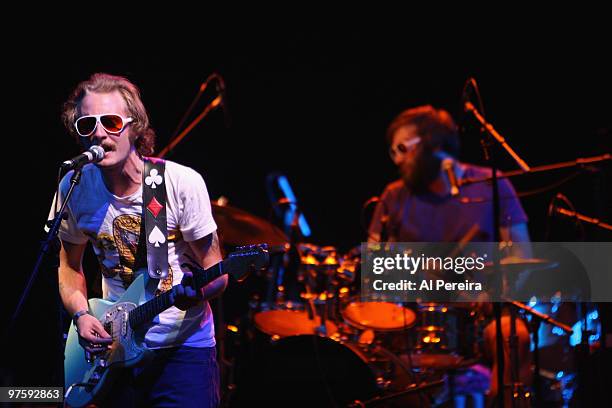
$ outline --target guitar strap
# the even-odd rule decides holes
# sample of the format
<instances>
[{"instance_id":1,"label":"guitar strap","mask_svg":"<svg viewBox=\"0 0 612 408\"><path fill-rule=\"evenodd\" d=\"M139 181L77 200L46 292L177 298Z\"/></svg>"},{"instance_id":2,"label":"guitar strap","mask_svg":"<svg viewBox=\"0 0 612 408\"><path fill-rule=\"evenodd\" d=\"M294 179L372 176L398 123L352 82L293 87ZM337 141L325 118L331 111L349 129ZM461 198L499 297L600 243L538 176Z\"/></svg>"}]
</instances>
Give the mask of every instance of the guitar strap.
<instances>
[{"instance_id":1,"label":"guitar strap","mask_svg":"<svg viewBox=\"0 0 612 408\"><path fill-rule=\"evenodd\" d=\"M139 243L137 253L137 263L144 263L144 256L146 252L146 264L148 273L147 286L147 292L150 294L154 293L160 280L168 277L168 241L166 207L166 199L167 191L165 183L165 161L161 159L145 157L144 162L144 167L142 184L143 192L143 210ZM146 251L144 251L144 241L146 245Z\"/></svg>"}]
</instances>

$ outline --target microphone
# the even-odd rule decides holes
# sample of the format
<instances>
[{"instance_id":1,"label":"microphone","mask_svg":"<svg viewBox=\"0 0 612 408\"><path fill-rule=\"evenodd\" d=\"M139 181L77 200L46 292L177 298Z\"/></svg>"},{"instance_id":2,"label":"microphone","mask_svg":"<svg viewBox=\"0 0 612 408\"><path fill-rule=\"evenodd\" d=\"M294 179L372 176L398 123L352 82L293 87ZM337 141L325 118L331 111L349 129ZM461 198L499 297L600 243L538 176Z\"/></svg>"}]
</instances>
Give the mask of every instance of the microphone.
<instances>
[{"instance_id":1,"label":"microphone","mask_svg":"<svg viewBox=\"0 0 612 408\"><path fill-rule=\"evenodd\" d=\"M217 92L221 97L221 101L220 105L224 115L224 121L226 128L231 128L231 119L227 103L227 97L225 84L224 80L221 75L215 73L216 83L216 88Z\"/></svg>"},{"instance_id":2,"label":"microphone","mask_svg":"<svg viewBox=\"0 0 612 408\"><path fill-rule=\"evenodd\" d=\"M455 197L455 196L459 195L459 188L456 174L454 168L454 160L447 157L442 160L442 168L446 175L450 186L450 192L451 196Z\"/></svg>"},{"instance_id":3,"label":"microphone","mask_svg":"<svg viewBox=\"0 0 612 408\"><path fill-rule=\"evenodd\" d=\"M96 163L100 161L104 158L105 154L104 150L101 146L95 145L89 148L88 150L69 160L64 161L61 165L62 169L73 169L81 167L88 163Z\"/></svg>"}]
</instances>

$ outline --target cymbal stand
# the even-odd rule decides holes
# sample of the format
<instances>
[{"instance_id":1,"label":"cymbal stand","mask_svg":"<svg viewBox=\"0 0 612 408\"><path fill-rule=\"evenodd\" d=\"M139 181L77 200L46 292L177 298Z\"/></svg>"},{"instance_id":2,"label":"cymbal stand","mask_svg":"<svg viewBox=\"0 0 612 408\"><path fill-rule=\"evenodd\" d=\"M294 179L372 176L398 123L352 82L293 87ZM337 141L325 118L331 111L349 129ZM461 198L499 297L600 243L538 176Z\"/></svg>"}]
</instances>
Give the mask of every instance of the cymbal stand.
<instances>
[{"instance_id":1,"label":"cymbal stand","mask_svg":"<svg viewBox=\"0 0 612 408\"><path fill-rule=\"evenodd\" d=\"M520 302L507 298L504 299L511 308L511 313L516 313L517 310L521 310L528 313L532 316L532 328L534 348L533 356L534 355L535 376L534 381L534 394L533 398L534 402L534 406L538 406L540 387L540 375L539 352L539 328L542 322L552 325L559 328L564 331L566 335L571 335L573 332L572 328L554 319L549 315L539 312L533 308ZM517 370L518 368L518 360L513 358L513 364Z\"/></svg>"}]
</instances>

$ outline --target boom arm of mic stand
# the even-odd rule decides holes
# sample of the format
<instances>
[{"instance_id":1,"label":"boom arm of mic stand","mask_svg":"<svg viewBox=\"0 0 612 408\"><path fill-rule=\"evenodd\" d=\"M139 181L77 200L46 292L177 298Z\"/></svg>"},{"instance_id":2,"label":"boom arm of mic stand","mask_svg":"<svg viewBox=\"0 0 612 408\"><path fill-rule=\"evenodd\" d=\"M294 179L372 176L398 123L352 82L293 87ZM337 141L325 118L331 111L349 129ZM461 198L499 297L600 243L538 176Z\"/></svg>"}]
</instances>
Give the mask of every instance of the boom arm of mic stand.
<instances>
[{"instance_id":1,"label":"boom arm of mic stand","mask_svg":"<svg viewBox=\"0 0 612 408\"><path fill-rule=\"evenodd\" d=\"M466 111L471 112L484 129L507 151L523 171L527 172L530 171L530 168L525 161L520 158L516 152L512 149L501 135L496 131L492 125L485 120L485 119L478 111L470 101L464 103Z\"/></svg>"},{"instance_id":2,"label":"boom arm of mic stand","mask_svg":"<svg viewBox=\"0 0 612 408\"><path fill-rule=\"evenodd\" d=\"M543 313L539 312L533 308L520 302L504 298L505 301L517 308L525 311L544 322L550 324L559 328L569 335L573 334L572 328L554 319L548 315Z\"/></svg>"},{"instance_id":3,"label":"boom arm of mic stand","mask_svg":"<svg viewBox=\"0 0 612 408\"><path fill-rule=\"evenodd\" d=\"M163 158L179 143L185 138L190 131L206 117L209 113L220 105L222 101L222 96L218 95L213 101L205 107L205 108L184 130L156 155L157 158Z\"/></svg>"},{"instance_id":4,"label":"boom arm of mic stand","mask_svg":"<svg viewBox=\"0 0 612 408\"><path fill-rule=\"evenodd\" d=\"M568 210L564 208L559 207L555 207L556 212L562 215L570 218L574 218L592 225L594 225L607 230L612 231L612 225L608 224L604 222L599 219L586 216L575 211Z\"/></svg>"},{"instance_id":5,"label":"boom arm of mic stand","mask_svg":"<svg viewBox=\"0 0 612 408\"><path fill-rule=\"evenodd\" d=\"M530 171L518 170L514 170L501 173L498 177L501 178L509 178L522 175L549 171L588 164L612 160L612 155L607 152L606 154L584 158L578 158L575 160L533 167L528 170ZM478 178L467 178L459 180L459 185L461 186L483 182L488 182L493 178L489 176L490 177Z\"/></svg>"},{"instance_id":6,"label":"boom arm of mic stand","mask_svg":"<svg viewBox=\"0 0 612 408\"><path fill-rule=\"evenodd\" d=\"M201 84L199 89L196 95L188 108L181 118L176 128L172 134L169 140L173 140L179 132L191 112L192 112L200 98L208 86L211 81L219 78L218 73L214 72L207 77L205 81Z\"/></svg>"}]
</instances>

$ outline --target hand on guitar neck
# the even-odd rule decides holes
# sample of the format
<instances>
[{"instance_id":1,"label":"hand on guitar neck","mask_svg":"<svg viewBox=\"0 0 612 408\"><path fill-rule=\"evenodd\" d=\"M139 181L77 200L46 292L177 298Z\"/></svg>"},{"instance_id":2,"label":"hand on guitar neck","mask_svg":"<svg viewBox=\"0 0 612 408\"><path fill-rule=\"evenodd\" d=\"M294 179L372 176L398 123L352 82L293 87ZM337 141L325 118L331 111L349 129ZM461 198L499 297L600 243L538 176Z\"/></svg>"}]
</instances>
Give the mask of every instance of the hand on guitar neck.
<instances>
[{"instance_id":1,"label":"hand on guitar neck","mask_svg":"<svg viewBox=\"0 0 612 408\"><path fill-rule=\"evenodd\" d=\"M203 301L204 297L203 296L202 290L197 290L194 288L193 277L193 272L184 271L181 284L174 286L171 290L171 300L175 307L184 311L191 307L192 307Z\"/></svg>"}]
</instances>

